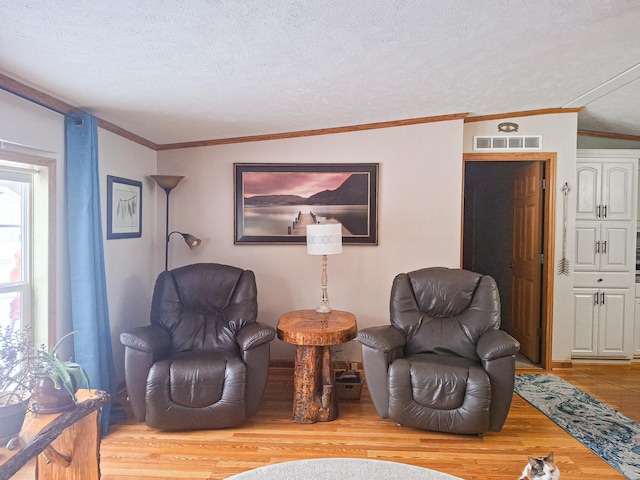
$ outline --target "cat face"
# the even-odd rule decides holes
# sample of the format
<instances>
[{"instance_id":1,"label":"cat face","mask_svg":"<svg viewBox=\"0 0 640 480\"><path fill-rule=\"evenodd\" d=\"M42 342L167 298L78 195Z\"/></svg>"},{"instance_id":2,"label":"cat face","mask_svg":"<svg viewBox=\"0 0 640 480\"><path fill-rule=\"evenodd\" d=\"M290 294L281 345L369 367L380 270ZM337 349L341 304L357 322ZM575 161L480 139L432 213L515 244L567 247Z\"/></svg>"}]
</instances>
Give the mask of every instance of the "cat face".
<instances>
[{"instance_id":1,"label":"cat face","mask_svg":"<svg viewBox=\"0 0 640 480\"><path fill-rule=\"evenodd\" d=\"M560 474L559 470L555 465L553 452L546 457L542 458L537 458L529 457L529 464L525 468L523 478L534 480L558 480Z\"/></svg>"}]
</instances>

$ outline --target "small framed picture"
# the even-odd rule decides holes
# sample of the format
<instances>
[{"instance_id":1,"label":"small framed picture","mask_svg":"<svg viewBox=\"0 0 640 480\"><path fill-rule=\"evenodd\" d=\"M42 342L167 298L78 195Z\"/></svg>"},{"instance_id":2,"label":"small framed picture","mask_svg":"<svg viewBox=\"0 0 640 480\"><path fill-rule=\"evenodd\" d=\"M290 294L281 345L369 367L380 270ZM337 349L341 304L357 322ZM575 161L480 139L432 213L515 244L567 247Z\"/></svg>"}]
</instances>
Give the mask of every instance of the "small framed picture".
<instances>
[{"instance_id":1,"label":"small framed picture","mask_svg":"<svg viewBox=\"0 0 640 480\"><path fill-rule=\"evenodd\" d=\"M108 175L107 178L107 239L117 239L141 237L142 229L142 182Z\"/></svg>"}]
</instances>

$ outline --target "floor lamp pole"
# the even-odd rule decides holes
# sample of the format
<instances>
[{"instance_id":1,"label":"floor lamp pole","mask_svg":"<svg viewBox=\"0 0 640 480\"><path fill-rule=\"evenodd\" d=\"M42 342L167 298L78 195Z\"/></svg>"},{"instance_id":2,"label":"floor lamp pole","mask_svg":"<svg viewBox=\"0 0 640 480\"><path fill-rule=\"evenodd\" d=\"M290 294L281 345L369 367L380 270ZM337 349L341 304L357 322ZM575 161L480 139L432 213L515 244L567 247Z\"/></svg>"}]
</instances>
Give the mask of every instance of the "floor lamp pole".
<instances>
[{"instance_id":1,"label":"floor lamp pole","mask_svg":"<svg viewBox=\"0 0 640 480\"><path fill-rule=\"evenodd\" d=\"M169 224L169 197L170 193L185 176L163 175L150 175L156 182L166 193L166 211L165 234L165 271L168 270L168 262Z\"/></svg>"},{"instance_id":2,"label":"floor lamp pole","mask_svg":"<svg viewBox=\"0 0 640 480\"><path fill-rule=\"evenodd\" d=\"M166 195L166 211L165 234L165 271L168 270L168 253L169 237L168 233L169 217L169 196L172 189L165 189Z\"/></svg>"}]
</instances>

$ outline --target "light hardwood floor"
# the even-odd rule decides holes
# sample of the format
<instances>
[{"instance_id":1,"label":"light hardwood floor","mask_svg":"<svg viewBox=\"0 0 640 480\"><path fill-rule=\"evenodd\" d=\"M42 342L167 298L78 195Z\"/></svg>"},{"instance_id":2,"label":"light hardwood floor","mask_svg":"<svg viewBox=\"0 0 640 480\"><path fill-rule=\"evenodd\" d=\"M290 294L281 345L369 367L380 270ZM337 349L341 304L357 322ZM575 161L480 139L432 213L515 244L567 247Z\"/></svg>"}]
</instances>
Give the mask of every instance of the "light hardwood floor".
<instances>
[{"instance_id":1,"label":"light hardwood floor","mask_svg":"<svg viewBox=\"0 0 640 480\"><path fill-rule=\"evenodd\" d=\"M469 480L483 480L518 479L528 455L539 456L554 452L564 480L582 478L615 479L624 477L515 394L507 423L501 433L491 433L480 436L464 436L429 432L398 426L393 421L380 419L376 414L365 386L360 400L341 400L340 417L332 422L307 425L293 424L291 420L293 391L291 370L278 368L270 371L269 383L259 413L240 428L211 431L166 433L151 429L144 424L129 420L113 427L109 435L103 439L101 449L102 480L223 479L237 473L269 464L299 459L331 457L367 458L399 462L431 468ZM554 369L554 373L640 422L640 364L627 365L576 365L570 369ZM31 478L24 468L16 479ZM542 370L518 370L523 373Z\"/></svg>"}]
</instances>

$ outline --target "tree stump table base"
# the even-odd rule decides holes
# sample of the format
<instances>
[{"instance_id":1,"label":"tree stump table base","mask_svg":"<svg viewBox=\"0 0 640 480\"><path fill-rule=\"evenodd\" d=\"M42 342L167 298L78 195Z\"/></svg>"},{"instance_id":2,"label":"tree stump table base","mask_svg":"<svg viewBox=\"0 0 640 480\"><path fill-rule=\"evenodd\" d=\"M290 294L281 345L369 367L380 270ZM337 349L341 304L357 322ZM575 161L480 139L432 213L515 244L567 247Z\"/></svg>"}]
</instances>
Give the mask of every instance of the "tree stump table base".
<instances>
[{"instance_id":1,"label":"tree stump table base","mask_svg":"<svg viewBox=\"0 0 640 480\"><path fill-rule=\"evenodd\" d=\"M296 345L296 354L294 374L294 390L293 423L314 423L320 421L332 421L338 417L338 406L334 372L332 362L331 346L344 343L355 338L357 331L355 315L347 312L335 311L327 313L318 313L314 310L301 310L287 313L280 318L277 329L279 338L284 341Z\"/></svg>"}]
</instances>

